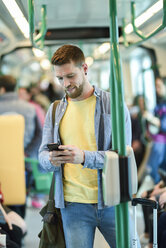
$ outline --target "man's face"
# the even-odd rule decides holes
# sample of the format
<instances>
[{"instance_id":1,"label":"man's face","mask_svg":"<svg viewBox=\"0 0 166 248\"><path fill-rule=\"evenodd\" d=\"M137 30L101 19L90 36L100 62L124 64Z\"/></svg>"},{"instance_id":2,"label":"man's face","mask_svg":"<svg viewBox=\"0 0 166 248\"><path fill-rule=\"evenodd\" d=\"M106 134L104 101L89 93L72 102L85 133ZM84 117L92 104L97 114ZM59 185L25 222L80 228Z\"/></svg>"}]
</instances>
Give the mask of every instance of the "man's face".
<instances>
[{"instance_id":1,"label":"man's face","mask_svg":"<svg viewBox=\"0 0 166 248\"><path fill-rule=\"evenodd\" d=\"M85 79L85 75L83 67L79 67L77 66L72 62L59 66L55 66L55 72L58 79L61 85L63 86L66 93L70 98L76 99L82 95L84 90Z\"/></svg>"},{"instance_id":2,"label":"man's face","mask_svg":"<svg viewBox=\"0 0 166 248\"><path fill-rule=\"evenodd\" d=\"M25 88L19 88L18 92L19 98L25 100L25 101L29 101L31 99L30 92L29 94Z\"/></svg>"}]
</instances>

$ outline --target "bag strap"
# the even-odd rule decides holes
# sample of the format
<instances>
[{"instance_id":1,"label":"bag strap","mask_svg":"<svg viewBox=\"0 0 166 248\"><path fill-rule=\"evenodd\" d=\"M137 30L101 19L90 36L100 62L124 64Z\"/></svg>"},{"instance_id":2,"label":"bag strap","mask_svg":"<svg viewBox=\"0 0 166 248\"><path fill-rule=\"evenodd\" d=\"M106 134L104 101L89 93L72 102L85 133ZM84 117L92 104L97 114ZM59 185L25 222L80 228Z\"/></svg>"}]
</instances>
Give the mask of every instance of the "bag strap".
<instances>
[{"instance_id":1,"label":"bag strap","mask_svg":"<svg viewBox=\"0 0 166 248\"><path fill-rule=\"evenodd\" d=\"M53 173L51 185L49 193L49 200L54 200L54 194L55 180L55 170Z\"/></svg>"},{"instance_id":2,"label":"bag strap","mask_svg":"<svg viewBox=\"0 0 166 248\"><path fill-rule=\"evenodd\" d=\"M54 129L55 120L55 116L56 108L60 101L61 100L56 100L56 102L55 100L53 104L52 115L52 123Z\"/></svg>"},{"instance_id":3,"label":"bag strap","mask_svg":"<svg viewBox=\"0 0 166 248\"><path fill-rule=\"evenodd\" d=\"M53 175L51 185L49 193L49 200L54 200L54 194L55 180L55 172L54 170ZM60 101L61 100L56 100L56 102L55 100L53 104L52 115L52 120L53 130L54 128L55 120L55 116L56 108Z\"/></svg>"}]
</instances>

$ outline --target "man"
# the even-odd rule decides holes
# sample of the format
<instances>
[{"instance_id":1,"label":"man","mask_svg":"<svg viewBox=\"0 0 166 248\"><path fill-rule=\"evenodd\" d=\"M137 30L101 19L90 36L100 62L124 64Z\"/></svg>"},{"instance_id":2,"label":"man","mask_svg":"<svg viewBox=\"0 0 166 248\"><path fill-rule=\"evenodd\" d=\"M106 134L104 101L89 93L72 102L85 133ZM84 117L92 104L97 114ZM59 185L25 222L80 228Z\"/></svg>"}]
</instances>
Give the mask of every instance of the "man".
<instances>
[{"instance_id":1,"label":"man","mask_svg":"<svg viewBox=\"0 0 166 248\"><path fill-rule=\"evenodd\" d=\"M50 171L55 171L56 180L55 193L55 201L56 207L60 208L62 216L66 243L67 248L93 248L95 229L98 228L112 248L116 248L114 207L108 207L104 206L102 190L102 170L104 163L104 159L105 151L111 149L111 139L110 94L98 88L91 85L87 77L88 67L85 61L84 54L78 47L70 45L64 45L57 50L51 59L54 66L56 75L60 83L64 88L66 95L59 103L56 109L55 116L55 124L53 128L52 115L53 103L50 107L47 113L43 133L43 137L41 146L39 150L39 160L45 170ZM126 138L127 144L131 144L131 129L129 113L125 106ZM60 142L59 151L48 152L47 143Z\"/></svg>"},{"instance_id":2,"label":"man","mask_svg":"<svg viewBox=\"0 0 166 248\"><path fill-rule=\"evenodd\" d=\"M24 149L25 153L27 156L31 156L35 148L37 143L39 143L38 139L41 137L35 137L36 127L36 117L35 108L30 104L24 101L19 99L18 96L17 92L15 92L16 85L16 81L15 78L9 75L2 75L4 76L0 76L0 115L9 114L20 114L24 116L25 122L24 143ZM11 209L15 211L19 214L24 218L25 216L26 206L24 205L20 205L22 206L16 206L10 207Z\"/></svg>"}]
</instances>

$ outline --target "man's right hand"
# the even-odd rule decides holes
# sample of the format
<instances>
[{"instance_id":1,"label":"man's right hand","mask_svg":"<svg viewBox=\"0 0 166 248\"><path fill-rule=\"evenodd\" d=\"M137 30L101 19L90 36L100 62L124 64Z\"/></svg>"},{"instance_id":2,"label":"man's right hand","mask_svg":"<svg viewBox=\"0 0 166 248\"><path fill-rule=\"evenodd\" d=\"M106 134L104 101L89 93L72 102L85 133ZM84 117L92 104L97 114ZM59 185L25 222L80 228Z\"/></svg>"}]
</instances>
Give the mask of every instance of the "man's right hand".
<instances>
[{"instance_id":1,"label":"man's right hand","mask_svg":"<svg viewBox=\"0 0 166 248\"><path fill-rule=\"evenodd\" d=\"M62 145L58 147L63 150L53 151L49 152L49 159L52 165L55 166L61 166L61 164L69 163L76 164L80 164L84 162L84 151L74 146L70 145Z\"/></svg>"}]
</instances>

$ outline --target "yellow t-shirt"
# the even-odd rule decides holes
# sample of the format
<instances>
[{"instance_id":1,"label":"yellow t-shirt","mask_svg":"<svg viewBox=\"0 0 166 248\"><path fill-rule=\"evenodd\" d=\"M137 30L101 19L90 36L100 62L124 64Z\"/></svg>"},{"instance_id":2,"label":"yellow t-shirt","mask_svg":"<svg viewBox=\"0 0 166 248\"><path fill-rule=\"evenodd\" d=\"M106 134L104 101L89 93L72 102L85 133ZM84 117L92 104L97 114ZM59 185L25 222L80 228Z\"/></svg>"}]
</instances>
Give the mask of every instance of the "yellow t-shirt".
<instances>
[{"instance_id":1,"label":"yellow t-shirt","mask_svg":"<svg viewBox=\"0 0 166 248\"><path fill-rule=\"evenodd\" d=\"M67 109L61 121L60 126L60 135L63 145L73 145L83 150L96 151L97 149L95 134L94 120L95 112L96 98L93 94L92 96L84 100L80 101L68 101ZM65 201L73 202L88 203L97 203L98 201L97 169L90 169L86 168L82 169L84 167L80 164L74 164L66 163L64 167L64 176L63 180L64 196Z\"/></svg>"}]
</instances>

